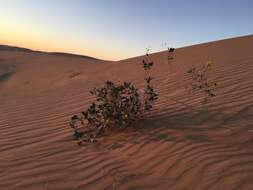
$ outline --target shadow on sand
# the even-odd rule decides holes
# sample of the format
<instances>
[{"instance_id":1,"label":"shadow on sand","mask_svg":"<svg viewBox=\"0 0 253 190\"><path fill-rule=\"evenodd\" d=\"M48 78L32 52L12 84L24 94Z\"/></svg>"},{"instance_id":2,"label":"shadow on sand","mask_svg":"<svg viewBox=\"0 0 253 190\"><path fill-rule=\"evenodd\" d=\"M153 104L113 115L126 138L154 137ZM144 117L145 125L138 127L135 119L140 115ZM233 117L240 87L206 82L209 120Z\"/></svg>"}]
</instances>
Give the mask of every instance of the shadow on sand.
<instances>
[{"instance_id":1,"label":"shadow on sand","mask_svg":"<svg viewBox=\"0 0 253 190\"><path fill-rule=\"evenodd\" d=\"M13 72L8 72L10 73L5 73L1 75L0 76L0 83L2 83L6 81L12 76Z\"/></svg>"},{"instance_id":2,"label":"shadow on sand","mask_svg":"<svg viewBox=\"0 0 253 190\"><path fill-rule=\"evenodd\" d=\"M190 111L190 110L183 113L178 113L148 116L137 124L140 132L150 136L151 141L159 140L166 141L185 141L185 140L193 142L208 142L212 140L208 138L210 133L215 133L219 130L229 131L231 137L236 134L252 128L253 105L247 105L238 111L234 112L225 112L221 110L200 110L197 112ZM170 134L176 134L179 136L174 136Z\"/></svg>"}]
</instances>

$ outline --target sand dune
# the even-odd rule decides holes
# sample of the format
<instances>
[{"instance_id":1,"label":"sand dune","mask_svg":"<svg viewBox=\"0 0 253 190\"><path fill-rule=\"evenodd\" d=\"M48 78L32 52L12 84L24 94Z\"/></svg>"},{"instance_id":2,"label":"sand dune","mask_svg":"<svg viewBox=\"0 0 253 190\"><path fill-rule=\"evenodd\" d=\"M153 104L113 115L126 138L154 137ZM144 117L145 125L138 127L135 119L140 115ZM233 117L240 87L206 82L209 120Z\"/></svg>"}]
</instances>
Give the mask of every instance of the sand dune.
<instances>
[{"instance_id":1,"label":"sand dune","mask_svg":"<svg viewBox=\"0 0 253 190\"><path fill-rule=\"evenodd\" d=\"M64 56L34 52L0 51L0 189L32 189L51 190L80 189L84 190L105 189L139 190L144 189L200 190L225 189L233 190L244 189L253 190L253 184L253 36L241 37L176 49L174 53L174 59L167 62L167 52L156 53L151 56L155 63L153 73L160 97L151 113L147 114L147 119L138 123L135 130L130 129L122 132L115 132L96 144L80 147L73 141L68 124L70 116L84 110L94 98L89 95L89 89L102 84L106 80L131 80L141 89L143 84L143 72L141 66L141 57L114 62L91 59L83 57ZM201 106L201 98L199 94L188 95L184 88L190 81L185 71L194 66L200 66L209 59L213 59L213 77L218 83L217 97L205 106Z\"/></svg>"}]
</instances>

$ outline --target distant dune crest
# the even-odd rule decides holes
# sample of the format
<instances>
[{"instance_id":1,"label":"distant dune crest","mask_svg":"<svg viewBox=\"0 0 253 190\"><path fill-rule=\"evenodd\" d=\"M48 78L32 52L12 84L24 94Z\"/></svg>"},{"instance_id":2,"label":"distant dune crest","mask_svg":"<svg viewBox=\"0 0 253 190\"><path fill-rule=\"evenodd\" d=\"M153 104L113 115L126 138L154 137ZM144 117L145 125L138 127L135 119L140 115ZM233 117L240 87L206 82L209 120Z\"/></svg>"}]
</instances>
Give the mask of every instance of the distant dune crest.
<instances>
[{"instance_id":1,"label":"distant dune crest","mask_svg":"<svg viewBox=\"0 0 253 190\"><path fill-rule=\"evenodd\" d=\"M176 49L171 60L167 61L168 51L156 53L150 55L155 64L152 73L154 86L160 97L148 115L147 120L136 123L136 130L112 133L91 146L78 147L73 141L69 127L69 117L86 109L94 100L88 91L94 87L101 88L106 80L110 80L116 83L120 81L130 81L140 89L144 89L142 65L143 56L128 59L121 61L105 61L101 60L53 56L48 53L22 53L34 51L27 49L19 49L7 46L0 46L0 81L0 190L63 190L67 189L86 190L152 190L253 190L253 184L253 52L253 36L242 37ZM190 68L202 66L210 59L213 63L211 69L210 79L214 79L218 84L215 98L203 107L200 103L203 99L198 93L186 94L185 86L189 84L191 77L186 73ZM12 52L13 49L21 53Z\"/></svg>"},{"instance_id":2,"label":"distant dune crest","mask_svg":"<svg viewBox=\"0 0 253 190\"><path fill-rule=\"evenodd\" d=\"M81 55L69 53L59 52L49 52L37 51L26 48L24 48L13 46L4 45L0 45L0 51L14 51L18 52L35 53L41 53L53 55L59 56L70 57L85 58L90 59L97 60L99 59L89 56Z\"/></svg>"}]
</instances>

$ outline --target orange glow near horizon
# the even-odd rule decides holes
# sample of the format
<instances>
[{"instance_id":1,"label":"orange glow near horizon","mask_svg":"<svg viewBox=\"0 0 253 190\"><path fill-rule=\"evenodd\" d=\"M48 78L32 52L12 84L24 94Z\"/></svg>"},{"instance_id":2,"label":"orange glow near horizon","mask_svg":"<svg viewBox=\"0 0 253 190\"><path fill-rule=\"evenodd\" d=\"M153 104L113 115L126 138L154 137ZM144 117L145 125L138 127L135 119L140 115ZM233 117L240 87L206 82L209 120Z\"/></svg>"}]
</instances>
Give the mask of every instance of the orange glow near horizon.
<instances>
[{"instance_id":1,"label":"orange glow near horizon","mask_svg":"<svg viewBox=\"0 0 253 190\"><path fill-rule=\"evenodd\" d=\"M168 46L177 48L206 42L252 34L253 30L252 20L253 16L252 5L253 7L253 1L230 1L222 2L216 1L204 2L200 0L188 1L179 1L158 0L160 1L151 0L146 2L130 0L123 1L113 0L104 1L98 0L87 1L79 0L71 1L53 0L0 0L0 44L13 45L36 50L45 51L62 52L80 54L108 60L119 60L145 54L145 49L150 46L153 53L167 49L161 44L168 44Z\"/></svg>"},{"instance_id":2,"label":"orange glow near horizon","mask_svg":"<svg viewBox=\"0 0 253 190\"><path fill-rule=\"evenodd\" d=\"M54 36L48 32L42 30L44 34L39 33L39 29L32 31L26 28L34 28L31 26L27 26L11 22L4 22L0 19L1 24L0 25L1 30L0 31L0 44L5 45L15 46L34 50L52 52L61 52L77 54L95 57L96 58L108 60L118 60L123 58L127 58L127 55L121 54L118 52L116 53L111 51L105 47L100 47L99 49L96 45L96 40L92 43L88 41L89 46L88 47L80 43L75 41L76 40L71 41L71 39L64 39L64 36ZM103 51L104 48L107 51ZM36 28L36 26L33 27Z\"/></svg>"}]
</instances>

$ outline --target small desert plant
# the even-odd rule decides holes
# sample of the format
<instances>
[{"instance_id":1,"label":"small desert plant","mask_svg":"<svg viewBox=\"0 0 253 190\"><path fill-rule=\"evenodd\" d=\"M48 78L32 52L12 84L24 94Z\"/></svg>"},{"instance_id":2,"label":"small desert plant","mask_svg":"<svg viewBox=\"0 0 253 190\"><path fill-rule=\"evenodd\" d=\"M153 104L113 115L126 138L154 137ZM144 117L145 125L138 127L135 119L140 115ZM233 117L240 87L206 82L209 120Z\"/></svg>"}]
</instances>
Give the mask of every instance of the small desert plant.
<instances>
[{"instance_id":1,"label":"small desert plant","mask_svg":"<svg viewBox=\"0 0 253 190\"><path fill-rule=\"evenodd\" d=\"M148 48L146 55L146 59L143 59L143 67L145 71L145 78L144 78L146 82L144 97L144 111L148 111L153 107L154 101L158 98L158 94L154 91L154 88L151 82L154 79L151 76L150 71L152 67L154 64L155 63L151 61L150 62L148 58L149 56L149 50Z\"/></svg>"},{"instance_id":2,"label":"small desert plant","mask_svg":"<svg viewBox=\"0 0 253 190\"><path fill-rule=\"evenodd\" d=\"M206 103L214 97L216 96L215 90L216 92L217 83L212 80L211 80L209 75L211 71L211 66L213 65L212 61L209 60L207 63L200 68L193 67L186 72L190 77L190 84L188 84L183 88L190 90L190 92L186 90L187 94L195 92L197 93L201 93L201 96L203 99L202 103L204 104ZM160 94L160 96L164 97L181 104L185 107L195 110L193 107L185 102L181 101L170 96L169 98L166 94ZM167 63L170 64L172 63L170 61L174 59L174 57L173 53L174 53L176 49L174 48L167 48Z\"/></svg>"},{"instance_id":3,"label":"small desert plant","mask_svg":"<svg viewBox=\"0 0 253 190\"><path fill-rule=\"evenodd\" d=\"M150 72L155 62L150 61L149 54L150 49L147 49L146 55L142 61L143 68L145 72L145 78L144 76L145 83L144 92L140 93L139 89L135 87L132 83L127 81L116 83L110 80L106 81L103 87L95 88L90 91L91 94L96 97L96 101L91 103L91 105L83 112L81 114L72 116L70 122L70 126L74 131L74 136L77 141L78 139L78 144L82 144L82 142L94 142L108 129L118 128L119 129L125 128L131 126L136 121L144 116L146 112L150 111L158 97L158 94L156 93L152 84L153 77L151 76ZM215 92L217 84L209 79L208 72L211 68L212 62L208 60L207 64L200 68L192 68L187 72L190 76L191 80L190 87L192 92L200 92L204 94L204 103L206 103L209 98L216 96ZM173 58L172 53L176 50L173 48L168 48L168 62Z\"/></svg>"},{"instance_id":4,"label":"small desert plant","mask_svg":"<svg viewBox=\"0 0 253 190\"><path fill-rule=\"evenodd\" d=\"M213 81L212 82L208 76L208 73L212 65L212 61L209 60L205 65L200 68L192 68L186 72L190 75L190 77L192 82L191 82L190 86L192 91L195 92L200 92L204 93L204 99L203 103L205 103L211 98L216 96L215 92L217 85L217 83Z\"/></svg>"},{"instance_id":5,"label":"small desert plant","mask_svg":"<svg viewBox=\"0 0 253 190\"><path fill-rule=\"evenodd\" d=\"M79 145L84 141L92 142L96 141L97 137L104 133L106 129L111 128L124 128L130 126L133 122L142 117L144 113L150 110L158 96L155 92L154 88L151 83L152 79L153 79L150 75L150 71L154 63L151 61L149 61L149 52L147 51L145 59L143 59L143 67L145 71L145 89L142 95L139 91L131 82L125 81L119 84L117 84L111 81L106 81L104 86L100 88L94 88L89 92L93 95L97 97L96 102L94 102L89 106L87 110L83 112L79 115L74 115L71 119L70 123L70 127L74 129L74 136L76 140L79 140Z\"/></svg>"}]
</instances>

